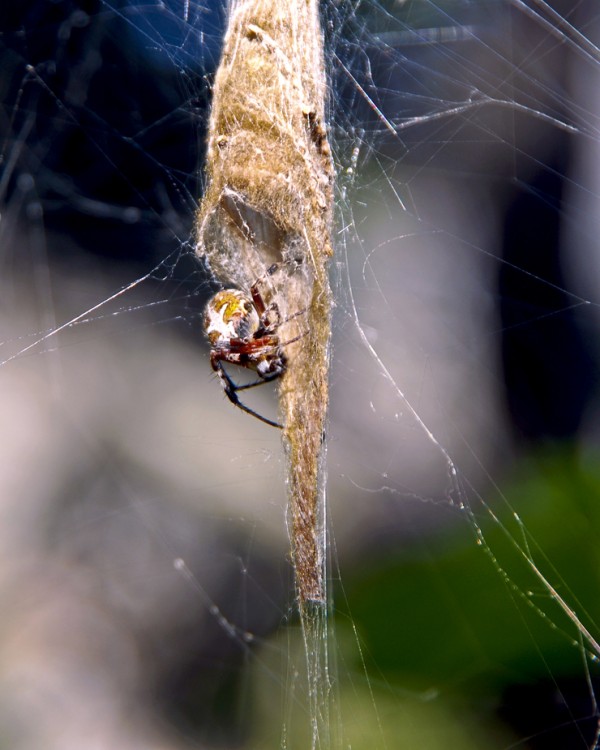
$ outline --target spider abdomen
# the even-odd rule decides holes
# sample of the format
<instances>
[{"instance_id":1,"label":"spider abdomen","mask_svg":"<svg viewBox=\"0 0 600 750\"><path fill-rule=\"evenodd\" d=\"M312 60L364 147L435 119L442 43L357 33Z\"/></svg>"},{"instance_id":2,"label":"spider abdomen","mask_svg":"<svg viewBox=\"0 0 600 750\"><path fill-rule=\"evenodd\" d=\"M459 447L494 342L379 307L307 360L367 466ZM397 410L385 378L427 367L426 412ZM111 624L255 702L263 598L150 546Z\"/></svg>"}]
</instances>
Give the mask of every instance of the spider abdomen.
<instances>
[{"instance_id":1,"label":"spider abdomen","mask_svg":"<svg viewBox=\"0 0 600 750\"><path fill-rule=\"evenodd\" d=\"M204 320L205 331L212 346L217 346L235 340L250 340L260 327L260 319L252 300L240 290L232 289L226 289L218 292L212 297L206 308Z\"/></svg>"}]
</instances>

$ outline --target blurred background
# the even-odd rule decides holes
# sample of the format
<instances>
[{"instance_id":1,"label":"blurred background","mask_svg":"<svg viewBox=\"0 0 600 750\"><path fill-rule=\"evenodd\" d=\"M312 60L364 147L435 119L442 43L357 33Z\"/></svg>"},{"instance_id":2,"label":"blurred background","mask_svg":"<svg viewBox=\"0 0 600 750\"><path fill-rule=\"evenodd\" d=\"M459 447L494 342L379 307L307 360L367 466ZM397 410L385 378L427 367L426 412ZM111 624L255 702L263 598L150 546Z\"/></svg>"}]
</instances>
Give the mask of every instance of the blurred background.
<instances>
[{"instance_id":1,"label":"blurred background","mask_svg":"<svg viewBox=\"0 0 600 750\"><path fill-rule=\"evenodd\" d=\"M594 3L511 3L498 0L395 0L341 3L322 3L332 91L330 109L338 179L336 254L332 269L335 299L328 461L331 595L330 642L334 718L327 746L361 748L592 748L596 737L600 469L598 462L598 232L599 15ZM1 10L0 392L2 421L0 499L0 749L307 748L311 736L302 639L296 613L286 525L285 467L277 432L231 408L210 372L200 315L215 286L193 253L193 218L202 189L202 160L210 93L226 19L225 3L28 0ZM247 398L254 409L275 415L275 395L265 386ZM543 575L581 620L567 616Z\"/></svg>"}]
</instances>

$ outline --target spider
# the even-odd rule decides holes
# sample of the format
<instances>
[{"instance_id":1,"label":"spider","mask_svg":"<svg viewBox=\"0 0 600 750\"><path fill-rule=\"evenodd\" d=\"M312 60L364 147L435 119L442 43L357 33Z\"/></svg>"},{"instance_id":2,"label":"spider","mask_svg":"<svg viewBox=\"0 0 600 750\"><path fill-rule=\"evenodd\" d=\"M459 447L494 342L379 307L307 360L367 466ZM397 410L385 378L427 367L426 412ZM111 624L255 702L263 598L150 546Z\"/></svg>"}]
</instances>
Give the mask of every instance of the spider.
<instances>
[{"instance_id":1,"label":"spider","mask_svg":"<svg viewBox=\"0 0 600 750\"><path fill-rule=\"evenodd\" d=\"M204 325L211 347L210 357L211 367L218 376L227 398L235 405L268 425L281 428L281 425L258 414L240 401L236 393L276 379L286 371L286 360L277 332L282 320L276 302L266 305L259 291L257 281L251 287L250 296L237 289L225 289L218 292L208 301L204 317ZM223 368L225 362L255 370L260 380L244 385L237 385ZM275 270L269 269L269 275Z\"/></svg>"}]
</instances>

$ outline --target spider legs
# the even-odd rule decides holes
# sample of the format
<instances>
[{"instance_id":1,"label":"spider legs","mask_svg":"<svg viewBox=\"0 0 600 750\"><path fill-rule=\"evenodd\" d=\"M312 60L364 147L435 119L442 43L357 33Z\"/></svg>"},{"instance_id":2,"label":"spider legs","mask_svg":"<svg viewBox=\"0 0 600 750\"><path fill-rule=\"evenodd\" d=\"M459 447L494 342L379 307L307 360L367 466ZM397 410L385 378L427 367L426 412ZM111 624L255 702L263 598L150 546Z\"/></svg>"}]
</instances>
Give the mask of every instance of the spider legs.
<instances>
[{"instance_id":1,"label":"spider legs","mask_svg":"<svg viewBox=\"0 0 600 750\"><path fill-rule=\"evenodd\" d=\"M280 268L282 264L274 263L267 270L263 276L252 285L250 291L253 303L261 320L262 333L271 333L277 330L281 324L286 323L304 314L306 309L301 310L283 319L282 319L278 304L274 300L267 304L260 290L261 283L266 278L274 275Z\"/></svg>"},{"instance_id":2,"label":"spider legs","mask_svg":"<svg viewBox=\"0 0 600 750\"><path fill-rule=\"evenodd\" d=\"M253 410L242 402L237 396L237 392L241 390L245 390L275 379L279 376L279 372L271 377L267 377L249 384L238 386L227 373L220 359L211 355L211 364L212 368L219 378L224 391L226 395L232 404L263 422L271 426L282 429L282 425L263 416Z\"/></svg>"}]
</instances>

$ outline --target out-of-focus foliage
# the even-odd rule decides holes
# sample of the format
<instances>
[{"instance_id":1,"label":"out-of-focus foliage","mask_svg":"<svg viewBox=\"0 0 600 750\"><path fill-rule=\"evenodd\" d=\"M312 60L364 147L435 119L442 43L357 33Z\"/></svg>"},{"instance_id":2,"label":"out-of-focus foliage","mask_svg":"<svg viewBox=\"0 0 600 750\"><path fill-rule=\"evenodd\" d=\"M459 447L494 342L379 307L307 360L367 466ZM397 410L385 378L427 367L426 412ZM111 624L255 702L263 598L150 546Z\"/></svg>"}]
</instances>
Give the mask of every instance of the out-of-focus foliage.
<instances>
[{"instance_id":1,"label":"out-of-focus foliage","mask_svg":"<svg viewBox=\"0 0 600 750\"><path fill-rule=\"evenodd\" d=\"M598 638L600 574L600 472L594 456L581 457L574 448L549 448L524 461L512 479L504 481L502 496L488 500L501 525L495 523L485 511L476 512L485 543L476 545L471 524L462 531L432 538L379 560L345 580L344 597L359 635L368 667L398 689L433 692L450 702L460 695L478 717L495 710L527 722L532 733L545 731L546 743L532 746L563 747L583 747L584 733L590 742L595 730L592 690L581 681L583 647L591 654L593 650L538 576L543 576L575 611L594 637ZM536 726L535 701L547 701L546 714ZM551 731L563 718L561 741ZM531 696L525 701L526 686L530 686ZM535 575L529 559L540 573Z\"/></svg>"}]
</instances>

